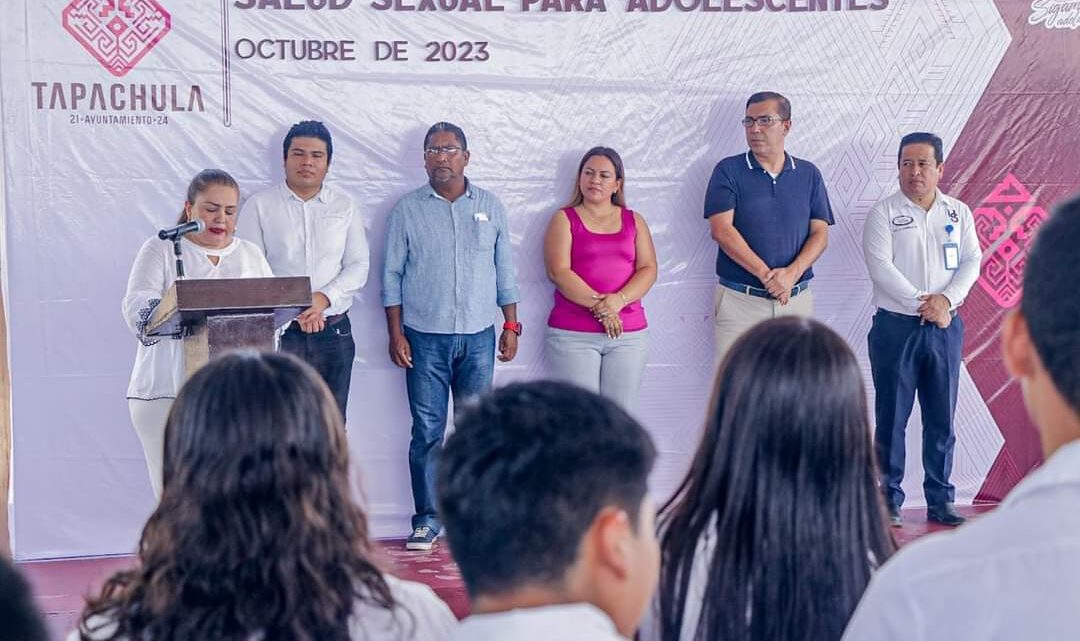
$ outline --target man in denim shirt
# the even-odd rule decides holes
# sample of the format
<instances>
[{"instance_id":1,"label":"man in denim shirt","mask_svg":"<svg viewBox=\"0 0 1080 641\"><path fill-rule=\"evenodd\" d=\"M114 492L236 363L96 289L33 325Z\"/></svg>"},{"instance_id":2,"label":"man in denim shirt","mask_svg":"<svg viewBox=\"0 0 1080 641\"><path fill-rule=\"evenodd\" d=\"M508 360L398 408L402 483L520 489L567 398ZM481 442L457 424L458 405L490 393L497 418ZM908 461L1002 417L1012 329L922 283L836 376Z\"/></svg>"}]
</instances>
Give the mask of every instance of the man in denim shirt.
<instances>
[{"instance_id":1,"label":"man in denim shirt","mask_svg":"<svg viewBox=\"0 0 1080 641\"><path fill-rule=\"evenodd\" d=\"M439 121L428 130L424 143L425 168L430 182L400 198L388 216L383 298L387 321L390 359L405 369L412 424L409 460L415 510L407 550L430 550L441 529L435 506L435 467L442 448L451 390L456 401L481 393L491 388L495 353L494 307L501 307L504 321L498 341L499 361L508 362L516 355L521 326L515 313L519 295L515 279L508 223L502 204L495 195L470 183L463 173L470 157L464 132L455 125Z\"/></svg>"}]
</instances>

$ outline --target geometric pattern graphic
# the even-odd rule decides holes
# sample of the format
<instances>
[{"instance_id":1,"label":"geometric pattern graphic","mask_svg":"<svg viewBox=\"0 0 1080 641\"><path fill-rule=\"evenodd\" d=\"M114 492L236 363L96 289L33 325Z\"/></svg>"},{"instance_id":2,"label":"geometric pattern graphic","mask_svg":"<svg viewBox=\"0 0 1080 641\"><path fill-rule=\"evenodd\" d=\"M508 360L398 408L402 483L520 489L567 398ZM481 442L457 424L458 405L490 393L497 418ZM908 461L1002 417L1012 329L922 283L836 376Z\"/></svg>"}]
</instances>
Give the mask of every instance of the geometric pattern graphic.
<instances>
[{"instance_id":1,"label":"geometric pattern graphic","mask_svg":"<svg viewBox=\"0 0 1080 641\"><path fill-rule=\"evenodd\" d=\"M171 26L171 15L154 0L72 0L62 12L64 28L115 77L122 77L133 68L168 32Z\"/></svg>"},{"instance_id":2,"label":"geometric pattern graphic","mask_svg":"<svg viewBox=\"0 0 1080 641\"><path fill-rule=\"evenodd\" d=\"M1001 322L1020 299L1020 281L1031 233L1053 204L1077 191L1076 168L1080 163L1080 147L1072 143L1071 133L1080 117L1080 101L1062 99L1077 93L1080 74L1080 34L1065 22L1047 20L1046 9L1063 18L1057 9L1068 9L1067 3L996 0L995 4L1012 37L1009 48L982 95L946 163L949 168L942 188L975 206L985 262L978 285L965 302L965 333L964 362L1005 441L978 494L977 500L1000 501L1028 473L1042 463L1043 453L1038 433L1026 409L1020 386L1004 365L1000 335ZM1050 114L1051 129L1020 124L1039 114Z\"/></svg>"},{"instance_id":3,"label":"geometric pattern graphic","mask_svg":"<svg viewBox=\"0 0 1080 641\"><path fill-rule=\"evenodd\" d=\"M1048 215L1043 208L1032 203L1033 198L1030 192L1011 172L974 211L976 229L984 254L979 284L994 301L1003 308L1011 308L1020 301L1023 270L1029 245L1034 238L1034 233Z\"/></svg>"}]
</instances>

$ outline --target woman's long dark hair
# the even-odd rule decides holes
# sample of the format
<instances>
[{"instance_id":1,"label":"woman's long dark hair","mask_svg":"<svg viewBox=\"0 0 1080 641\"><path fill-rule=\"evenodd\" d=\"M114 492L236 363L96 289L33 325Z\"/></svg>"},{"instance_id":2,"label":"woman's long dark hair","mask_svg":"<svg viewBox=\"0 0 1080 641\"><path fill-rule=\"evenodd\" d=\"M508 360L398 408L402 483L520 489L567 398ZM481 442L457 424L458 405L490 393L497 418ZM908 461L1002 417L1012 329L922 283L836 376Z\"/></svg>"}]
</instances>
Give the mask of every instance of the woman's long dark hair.
<instances>
[{"instance_id":1,"label":"woman's long dark hair","mask_svg":"<svg viewBox=\"0 0 1080 641\"><path fill-rule=\"evenodd\" d=\"M895 550L878 490L863 378L853 353L840 337L818 321L788 317L760 323L740 338L728 353L718 372L704 435L685 480L660 512L662 567L659 591L662 638L667 641L679 640L696 546L709 527L717 543L708 564L707 586L694 639L714 641L771 641L800 640L831 641L839 639L874 569Z\"/></svg>"},{"instance_id":2,"label":"woman's long dark hair","mask_svg":"<svg viewBox=\"0 0 1080 641\"><path fill-rule=\"evenodd\" d=\"M333 398L317 373L299 360L283 354L244 352L222 356L195 373L180 392L167 420L164 462L164 491L159 505L146 524L138 547L139 567L116 574L105 583L100 597L90 600L79 627L84 638L163 641L176 639L347 640L350 614L359 600L390 610L397 606L381 573L373 563L365 515L350 495L347 448L342 419ZM114 623L115 631L102 635Z\"/></svg>"}]
</instances>

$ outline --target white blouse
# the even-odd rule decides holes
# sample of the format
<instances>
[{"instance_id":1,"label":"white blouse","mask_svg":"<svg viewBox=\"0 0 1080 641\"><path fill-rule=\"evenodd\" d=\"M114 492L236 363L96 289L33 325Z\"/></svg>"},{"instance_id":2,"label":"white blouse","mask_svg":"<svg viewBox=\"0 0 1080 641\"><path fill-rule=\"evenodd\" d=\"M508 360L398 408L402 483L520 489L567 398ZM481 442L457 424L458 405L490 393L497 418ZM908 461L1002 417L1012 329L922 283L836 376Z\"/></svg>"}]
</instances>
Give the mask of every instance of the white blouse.
<instances>
[{"instance_id":1,"label":"white blouse","mask_svg":"<svg viewBox=\"0 0 1080 641\"><path fill-rule=\"evenodd\" d=\"M391 611L366 602L357 603L349 623L349 633L351 641L446 641L457 624L457 620L447 605L426 585L417 582L401 580L391 575L384 575L393 597L398 607ZM101 617L89 621L97 632L90 638L106 638L114 632L115 625L103 625L109 619ZM66 641L79 641L79 634L77 629L70 632Z\"/></svg>"},{"instance_id":2,"label":"white blouse","mask_svg":"<svg viewBox=\"0 0 1080 641\"><path fill-rule=\"evenodd\" d=\"M140 340L126 398L149 400L175 397L186 378L182 341L174 338L150 339L144 342L141 331L154 307L176 278L175 259L171 243L152 237L143 244L134 260L122 306L122 312L129 328ZM226 247L221 249L204 248L184 238L181 242L186 277L194 279L245 278L268 277L273 275L265 258L257 246L248 241L236 238ZM217 266L210 261L211 256L219 257Z\"/></svg>"}]
</instances>

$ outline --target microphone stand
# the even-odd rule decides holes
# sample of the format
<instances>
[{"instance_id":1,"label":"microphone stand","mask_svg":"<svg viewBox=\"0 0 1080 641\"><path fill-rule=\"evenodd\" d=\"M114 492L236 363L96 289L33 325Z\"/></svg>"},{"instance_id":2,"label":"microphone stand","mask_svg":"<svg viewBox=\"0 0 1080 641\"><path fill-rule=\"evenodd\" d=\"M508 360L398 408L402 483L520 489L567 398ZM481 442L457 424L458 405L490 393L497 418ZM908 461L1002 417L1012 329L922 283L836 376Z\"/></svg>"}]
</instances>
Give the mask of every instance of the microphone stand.
<instances>
[{"instance_id":1,"label":"microphone stand","mask_svg":"<svg viewBox=\"0 0 1080 641\"><path fill-rule=\"evenodd\" d=\"M185 279L185 273L181 250L181 236L177 236L172 239L173 246L173 250L175 257L175 263L177 276L177 280Z\"/></svg>"},{"instance_id":2,"label":"microphone stand","mask_svg":"<svg viewBox=\"0 0 1080 641\"><path fill-rule=\"evenodd\" d=\"M202 232L205 228L205 224L200 220L196 219L169 229L163 229L158 231L158 237L163 240L170 240L173 244L173 251L175 258L175 263L177 280L185 279L185 272L182 258L181 241L184 234L195 232Z\"/></svg>"}]
</instances>

